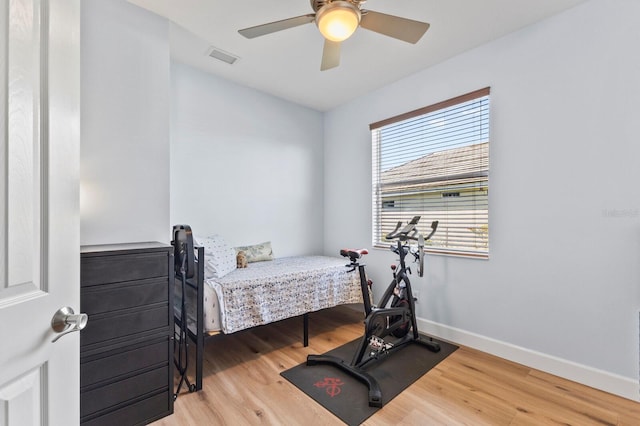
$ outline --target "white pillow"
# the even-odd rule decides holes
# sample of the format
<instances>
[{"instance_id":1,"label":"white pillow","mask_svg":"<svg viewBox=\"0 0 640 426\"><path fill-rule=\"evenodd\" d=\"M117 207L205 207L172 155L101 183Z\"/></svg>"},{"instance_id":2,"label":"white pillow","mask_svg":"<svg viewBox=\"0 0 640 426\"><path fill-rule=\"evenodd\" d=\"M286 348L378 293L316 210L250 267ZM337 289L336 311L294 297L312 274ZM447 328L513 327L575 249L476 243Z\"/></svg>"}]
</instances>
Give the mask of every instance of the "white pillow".
<instances>
[{"instance_id":1,"label":"white pillow","mask_svg":"<svg viewBox=\"0 0 640 426\"><path fill-rule=\"evenodd\" d=\"M248 263L254 262L265 261L269 261L274 259L273 253L270 240L262 243L249 246L245 246L235 247L234 249L236 253L244 250L246 257Z\"/></svg>"},{"instance_id":2,"label":"white pillow","mask_svg":"<svg viewBox=\"0 0 640 426\"><path fill-rule=\"evenodd\" d=\"M194 237L196 245L204 247L205 263L205 279L214 278L221 278L237 268L236 253L234 249L227 244L221 236L217 235L207 237Z\"/></svg>"}]
</instances>

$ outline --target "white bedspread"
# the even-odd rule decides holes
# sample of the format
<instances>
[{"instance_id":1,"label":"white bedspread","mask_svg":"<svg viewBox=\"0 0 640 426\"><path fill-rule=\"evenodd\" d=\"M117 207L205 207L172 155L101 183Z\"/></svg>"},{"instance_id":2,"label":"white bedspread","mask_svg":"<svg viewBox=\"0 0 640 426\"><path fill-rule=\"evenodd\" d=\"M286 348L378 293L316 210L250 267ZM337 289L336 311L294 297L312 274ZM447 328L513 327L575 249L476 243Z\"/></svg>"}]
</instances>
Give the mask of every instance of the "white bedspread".
<instances>
[{"instance_id":1,"label":"white bedspread","mask_svg":"<svg viewBox=\"0 0 640 426\"><path fill-rule=\"evenodd\" d=\"M210 279L205 282L216 292L220 306L222 329L226 334L319 310L343 304L362 302L358 271L348 272L347 259L319 256L302 256L276 259L271 261L249 263L248 268L238 269L221 278Z\"/></svg>"}]
</instances>

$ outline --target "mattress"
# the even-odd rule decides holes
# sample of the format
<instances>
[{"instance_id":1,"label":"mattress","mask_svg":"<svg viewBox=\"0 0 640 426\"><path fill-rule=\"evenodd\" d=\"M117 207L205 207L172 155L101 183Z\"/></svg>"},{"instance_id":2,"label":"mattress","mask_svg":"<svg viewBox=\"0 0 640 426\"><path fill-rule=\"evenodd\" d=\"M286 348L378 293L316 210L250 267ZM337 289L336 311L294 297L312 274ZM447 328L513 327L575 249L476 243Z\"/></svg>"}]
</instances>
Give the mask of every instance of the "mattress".
<instances>
[{"instance_id":1,"label":"mattress","mask_svg":"<svg viewBox=\"0 0 640 426\"><path fill-rule=\"evenodd\" d=\"M344 259L324 256L299 256L282 258L269 261L250 263L247 268L237 269L221 278L206 279L204 286L204 322L203 327L206 332L219 331L230 333L323 309L349 303L361 303L362 299L358 271L349 272ZM196 322L196 291L187 291L187 315L189 327L194 331ZM176 281L176 304L180 307L181 294L179 281Z\"/></svg>"}]
</instances>

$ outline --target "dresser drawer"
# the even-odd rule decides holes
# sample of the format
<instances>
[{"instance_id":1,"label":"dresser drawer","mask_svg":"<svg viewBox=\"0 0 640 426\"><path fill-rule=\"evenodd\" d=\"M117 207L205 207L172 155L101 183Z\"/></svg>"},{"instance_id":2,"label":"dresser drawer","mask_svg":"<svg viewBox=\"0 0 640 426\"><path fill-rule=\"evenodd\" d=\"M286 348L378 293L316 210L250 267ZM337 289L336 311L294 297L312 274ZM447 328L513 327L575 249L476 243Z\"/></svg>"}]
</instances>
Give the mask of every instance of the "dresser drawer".
<instances>
[{"instance_id":1,"label":"dresser drawer","mask_svg":"<svg viewBox=\"0 0 640 426\"><path fill-rule=\"evenodd\" d=\"M159 390L166 391L169 378L168 375L168 368L160 368L104 386L95 389L90 391L81 392L80 397L80 404L81 418L118 405L154 392Z\"/></svg>"},{"instance_id":2,"label":"dresser drawer","mask_svg":"<svg viewBox=\"0 0 640 426\"><path fill-rule=\"evenodd\" d=\"M81 292L81 311L90 315L97 314L153 304L163 302L168 302L169 290L167 287L167 277L139 281L123 283L100 285L93 286L85 289Z\"/></svg>"},{"instance_id":3,"label":"dresser drawer","mask_svg":"<svg viewBox=\"0 0 640 426\"><path fill-rule=\"evenodd\" d=\"M170 333L168 329L171 319L168 314L168 307L167 303L157 305L144 307L133 310L120 311L113 313L99 314L90 316L86 327L82 331L80 337L80 342L81 348L98 343L107 342L114 339L130 336L145 332L162 331L167 335Z\"/></svg>"},{"instance_id":4,"label":"dresser drawer","mask_svg":"<svg viewBox=\"0 0 640 426\"><path fill-rule=\"evenodd\" d=\"M101 382L107 382L123 378L129 375L135 374L139 371L168 364L171 360L170 355L170 345L171 341L167 336L162 339L163 340L143 343L123 349L112 350L93 357L85 357L81 362L80 370L81 372L81 390Z\"/></svg>"},{"instance_id":5,"label":"dresser drawer","mask_svg":"<svg viewBox=\"0 0 640 426\"><path fill-rule=\"evenodd\" d=\"M163 393L153 396L98 417L89 418L89 420L81 420L82 426L109 426L120 425L124 426L140 424L147 424L152 421L173 413L168 401L172 401L172 396L167 391Z\"/></svg>"},{"instance_id":6,"label":"dresser drawer","mask_svg":"<svg viewBox=\"0 0 640 426\"><path fill-rule=\"evenodd\" d=\"M84 257L81 262L81 287L86 287L104 284L137 280L158 277L167 277L168 271L168 256L166 250L165 252L149 253L138 253L134 254Z\"/></svg>"}]
</instances>

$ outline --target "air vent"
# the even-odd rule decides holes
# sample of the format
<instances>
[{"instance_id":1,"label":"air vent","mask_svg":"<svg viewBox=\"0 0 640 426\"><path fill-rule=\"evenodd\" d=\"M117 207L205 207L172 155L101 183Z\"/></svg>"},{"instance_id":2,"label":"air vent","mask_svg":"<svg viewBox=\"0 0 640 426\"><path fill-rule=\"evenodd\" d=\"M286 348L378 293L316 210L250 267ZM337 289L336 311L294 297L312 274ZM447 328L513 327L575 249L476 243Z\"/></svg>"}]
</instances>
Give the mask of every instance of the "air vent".
<instances>
[{"instance_id":1,"label":"air vent","mask_svg":"<svg viewBox=\"0 0 640 426\"><path fill-rule=\"evenodd\" d=\"M210 47L207 53L210 57L224 62L228 64L233 64L240 58L238 57L215 47Z\"/></svg>"}]
</instances>

